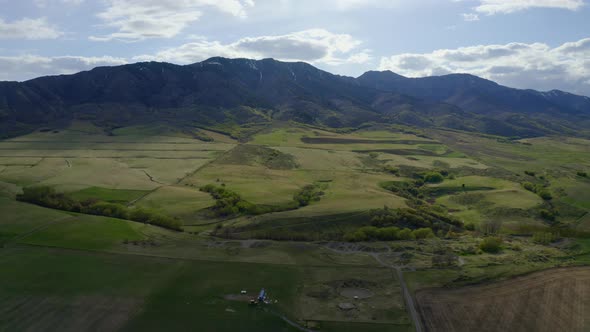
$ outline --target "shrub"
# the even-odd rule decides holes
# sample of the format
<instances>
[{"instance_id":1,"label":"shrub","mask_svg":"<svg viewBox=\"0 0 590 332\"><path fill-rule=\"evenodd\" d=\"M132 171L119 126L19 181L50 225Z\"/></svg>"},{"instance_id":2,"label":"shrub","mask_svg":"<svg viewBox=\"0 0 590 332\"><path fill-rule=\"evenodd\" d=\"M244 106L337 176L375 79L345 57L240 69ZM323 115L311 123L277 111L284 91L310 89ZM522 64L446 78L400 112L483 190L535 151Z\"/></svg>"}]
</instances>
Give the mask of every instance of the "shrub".
<instances>
[{"instance_id":1,"label":"shrub","mask_svg":"<svg viewBox=\"0 0 590 332\"><path fill-rule=\"evenodd\" d=\"M555 221L557 213L553 211L545 209L541 209L543 210L540 210L540 216L544 219L550 221Z\"/></svg>"},{"instance_id":2,"label":"shrub","mask_svg":"<svg viewBox=\"0 0 590 332\"><path fill-rule=\"evenodd\" d=\"M300 207L306 206L315 201L319 201L324 194L323 192L319 190L318 186L314 185L306 185L302 190L294 195L293 200L298 203Z\"/></svg>"},{"instance_id":3,"label":"shrub","mask_svg":"<svg viewBox=\"0 0 590 332\"><path fill-rule=\"evenodd\" d=\"M365 241L367 240L367 236L363 231L359 229L359 230L349 233L346 234L344 238L346 241L353 242L358 242Z\"/></svg>"},{"instance_id":4,"label":"shrub","mask_svg":"<svg viewBox=\"0 0 590 332\"><path fill-rule=\"evenodd\" d=\"M383 171L390 174L398 176L400 172L399 169L388 165L383 167Z\"/></svg>"},{"instance_id":5,"label":"shrub","mask_svg":"<svg viewBox=\"0 0 590 332\"><path fill-rule=\"evenodd\" d=\"M427 172L423 177L424 182L429 183L438 183L443 182L444 178L442 174L438 172Z\"/></svg>"},{"instance_id":6,"label":"shrub","mask_svg":"<svg viewBox=\"0 0 590 332\"><path fill-rule=\"evenodd\" d=\"M128 219L128 212L125 206L118 204L99 201L95 203L88 206L82 208L82 213L90 214L94 215L105 216L122 219Z\"/></svg>"},{"instance_id":7,"label":"shrub","mask_svg":"<svg viewBox=\"0 0 590 332\"><path fill-rule=\"evenodd\" d=\"M497 237L487 237L483 239L483 241L479 244L479 248L483 251L489 253L497 253L501 251L502 245L503 242L501 238Z\"/></svg>"},{"instance_id":8,"label":"shrub","mask_svg":"<svg viewBox=\"0 0 590 332\"><path fill-rule=\"evenodd\" d=\"M529 191L534 192L536 191L536 189L535 185L530 182L524 182L522 185L525 189Z\"/></svg>"},{"instance_id":9,"label":"shrub","mask_svg":"<svg viewBox=\"0 0 590 332\"><path fill-rule=\"evenodd\" d=\"M414 233L417 232L407 228L401 230L397 227L389 227L379 228L372 226L365 226L353 231L346 233L343 238L346 241L352 242L369 241L374 241L378 240L382 241L405 240L411 240L417 238L427 238L434 237L432 230L427 228L418 230L418 236Z\"/></svg>"},{"instance_id":10,"label":"shrub","mask_svg":"<svg viewBox=\"0 0 590 332\"><path fill-rule=\"evenodd\" d=\"M431 228L421 228L413 231L412 234L415 239L422 239L433 238L436 236L435 235Z\"/></svg>"},{"instance_id":11,"label":"shrub","mask_svg":"<svg viewBox=\"0 0 590 332\"><path fill-rule=\"evenodd\" d=\"M145 223L149 223L150 215L150 214L147 210L139 208L138 208L131 210L129 215L130 219L134 220L135 221Z\"/></svg>"},{"instance_id":12,"label":"shrub","mask_svg":"<svg viewBox=\"0 0 590 332\"><path fill-rule=\"evenodd\" d=\"M544 200L551 200L552 198L552 196L550 192L545 190L539 190L537 194Z\"/></svg>"},{"instance_id":13,"label":"shrub","mask_svg":"<svg viewBox=\"0 0 590 332\"><path fill-rule=\"evenodd\" d=\"M577 173L578 176L583 177L588 177L588 176L587 172L579 171Z\"/></svg>"},{"instance_id":14,"label":"shrub","mask_svg":"<svg viewBox=\"0 0 590 332\"><path fill-rule=\"evenodd\" d=\"M410 229L406 228L404 228L398 232L398 236L400 240L410 240L414 239L414 235Z\"/></svg>"},{"instance_id":15,"label":"shrub","mask_svg":"<svg viewBox=\"0 0 590 332\"><path fill-rule=\"evenodd\" d=\"M398 240L399 238L399 233L400 229L397 227L392 226L394 227L390 227L380 228L377 235L379 240L386 241Z\"/></svg>"},{"instance_id":16,"label":"shrub","mask_svg":"<svg viewBox=\"0 0 590 332\"><path fill-rule=\"evenodd\" d=\"M530 176L535 177L536 173L533 171L525 170L524 172L525 174Z\"/></svg>"}]
</instances>

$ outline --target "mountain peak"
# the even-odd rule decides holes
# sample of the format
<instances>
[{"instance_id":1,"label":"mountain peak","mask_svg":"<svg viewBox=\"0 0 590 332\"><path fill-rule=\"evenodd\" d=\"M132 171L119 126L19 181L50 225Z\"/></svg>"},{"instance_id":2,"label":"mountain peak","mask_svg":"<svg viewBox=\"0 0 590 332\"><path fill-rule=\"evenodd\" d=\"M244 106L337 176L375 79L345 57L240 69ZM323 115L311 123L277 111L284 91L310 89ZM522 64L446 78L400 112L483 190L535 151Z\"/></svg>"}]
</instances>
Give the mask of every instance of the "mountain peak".
<instances>
[{"instance_id":1,"label":"mountain peak","mask_svg":"<svg viewBox=\"0 0 590 332\"><path fill-rule=\"evenodd\" d=\"M358 79L369 78L393 79L404 79L408 77L406 77L393 72L390 70L379 71L375 71L371 70L364 73L358 77Z\"/></svg>"}]
</instances>

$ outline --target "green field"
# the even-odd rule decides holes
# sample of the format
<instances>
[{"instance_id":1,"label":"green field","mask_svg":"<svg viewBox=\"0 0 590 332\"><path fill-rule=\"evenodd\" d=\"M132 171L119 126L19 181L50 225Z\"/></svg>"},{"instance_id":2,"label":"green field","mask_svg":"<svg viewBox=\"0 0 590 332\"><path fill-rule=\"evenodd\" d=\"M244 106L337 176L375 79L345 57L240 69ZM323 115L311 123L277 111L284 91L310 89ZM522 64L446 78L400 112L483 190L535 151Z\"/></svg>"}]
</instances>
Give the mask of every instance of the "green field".
<instances>
[{"instance_id":1,"label":"green field","mask_svg":"<svg viewBox=\"0 0 590 332\"><path fill-rule=\"evenodd\" d=\"M278 123L258 128L232 128L232 133L239 133L240 141L217 131L195 129L203 141L163 126L122 127L106 133L84 122L75 122L69 130L38 132L0 142L0 263L3 267L0 277L0 313L0 331L31 330L159 331L164 330L243 331L298 331L306 328L316 331L412 331L415 323L402 284L407 284L410 297L422 288L453 287L490 282L551 267L588 264L590 255L587 235L590 230L590 180L577 173L590 171L590 141L565 137L544 137L522 140L510 140L462 132L434 130L414 134L396 127L345 129L338 132L291 123ZM25 188L47 186L78 205L77 211L54 204L51 208L16 200ZM432 236L383 239L371 235L355 240L349 236L369 226L384 229L390 226L409 229L432 228ZM173 231L131 219L133 211L147 211L179 221L184 231ZM113 218L107 213L80 209L85 203L125 208L128 217ZM248 300L264 287L273 303L263 306L248 306ZM500 237L502 241L497 253L481 250L484 237ZM206 185L222 188L231 200L199 190ZM390 211L395 218L393 225L374 216ZM230 214L221 209L225 204L235 208ZM418 214L403 217L402 210ZM542 198L541 192L550 193L551 199ZM427 180L434 172L440 179Z\"/></svg>"}]
</instances>

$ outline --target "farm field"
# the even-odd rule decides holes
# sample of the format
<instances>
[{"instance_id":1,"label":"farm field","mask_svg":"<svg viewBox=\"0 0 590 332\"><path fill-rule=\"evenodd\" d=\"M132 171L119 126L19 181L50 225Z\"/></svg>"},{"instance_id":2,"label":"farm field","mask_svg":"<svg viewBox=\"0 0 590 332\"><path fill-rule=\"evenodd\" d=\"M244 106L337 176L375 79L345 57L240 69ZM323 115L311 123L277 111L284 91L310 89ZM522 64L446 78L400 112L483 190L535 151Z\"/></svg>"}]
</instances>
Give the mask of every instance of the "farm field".
<instances>
[{"instance_id":1,"label":"farm field","mask_svg":"<svg viewBox=\"0 0 590 332\"><path fill-rule=\"evenodd\" d=\"M0 142L0 263L9 272L0 274L0 299L0 331L47 329L69 331L193 330L196 325L210 331L400 331L449 329L468 330L485 323L492 332L510 327L584 330L589 325L581 318L588 309L582 298L574 309L563 305L565 294L585 294L586 269L569 267L589 264L590 180L581 174L590 169L588 141L563 137L505 140L498 137L437 130L415 132L394 127L333 131L292 123L277 123L251 131L237 139L221 132L200 129L195 137L163 127L139 126L119 128L106 133L88 124L76 122L70 129L38 132ZM519 324L503 313L503 303L537 303ZM273 304L251 307L247 302L264 286ZM532 319L537 313L561 307L559 319L546 322ZM26 191L47 187L48 200L25 201ZM483 244L487 238L497 239L496 251L489 251ZM500 323L492 324L489 311L506 318ZM162 221L178 223L179 229L168 229ZM476 317L467 325L464 317Z\"/></svg>"},{"instance_id":2,"label":"farm field","mask_svg":"<svg viewBox=\"0 0 590 332\"><path fill-rule=\"evenodd\" d=\"M506 281L478 286L473 286L452 290L427 290L418 292L416 298L425 327L430 331L504 331L508 330L563 331L586 331L590 326L588 319L590 308L588 282L590 278L590 267L578 268L554 269L534 273Z\"/></svg>"}]
</instances>

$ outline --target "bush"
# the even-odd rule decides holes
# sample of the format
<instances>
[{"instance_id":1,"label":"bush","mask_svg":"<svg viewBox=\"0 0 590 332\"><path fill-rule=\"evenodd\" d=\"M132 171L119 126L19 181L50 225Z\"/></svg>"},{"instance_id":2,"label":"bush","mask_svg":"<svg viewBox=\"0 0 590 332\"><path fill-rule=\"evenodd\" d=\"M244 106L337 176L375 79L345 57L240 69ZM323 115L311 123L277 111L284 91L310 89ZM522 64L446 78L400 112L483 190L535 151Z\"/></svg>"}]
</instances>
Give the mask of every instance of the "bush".
<instances>
[{"instance_id":1,"label":"bush","mask_svg":"<svg viewBox=\"0 0 590 332\"><path fill-rule=\"evenodd\" d=\"M536 173L533 171L526 170L523 172L527 175L534 177L536 176Z\"/></svg>"},{"instance_id":2,"label":"bush","mask_svg":"<svg viewBox=\"0 0 590 332\"><path fill-rule=\"evenodd\" d=\"M410 240L414 239L414 235L410 229L406 228L404 228L398 232L398 236L400 240Z\"/></svg>"},{"instance_id":3,"label":"bush","mask_svg":"<svg viewBox=\"0 0 590 332\"><path fill-rule=\"evenodd\" d=\"M545 190L540 190L537 194L544 200L551 200L552 198L552 196L550 192Z\"/></svg>"},{"instance_id":4,"label":"bush","mask_svg":"<svg viewBox=\"0 0 590 332\"><path fill-rule=\"evenodd\" d=\"M423 177L424 182L429 183L438 183L443 182L444 178L442 174L438 172L427 172Z\"/></svg>"},{"instance_id":5,"label":"bush","mask_svg":"<svg viewBox=\"0 0 590 332\"><path fill-rule=\"evenodd\" d=\"M319 190L318 186L314 185L306 185L302 190L294 195L293 200L301 207L306 206L315 201L319 201L324 194L323 192Z\"/></svg>"},{"instance_id":6,"label":"bush","mask_svg":"<svg viewBox=\"0 0 590 332\"><path fill-rule=\"evenodd\" d=\"M345 242L346 241L353 242L357 242L366 241L368 238L366 234L361 230L360 229L351 233L347 233L344 237Z\"/></svg>"},{"instance_id":7,"label":"bush","mask_svg":"<svg viewBox=\"0 0 590 332\"><path fill-rule=\"evenodd\" d=\"M400 172L401 171L397 168L387 165L388 166L384 166L383 169L384 172L389 173L396 176L399 176Z\"/></svg>"},{"instance_id":8,"label":"bush","mask_svg":"<svg viewBox=\"0 0 590 332\"><path fill-rule=\"evenodd\" d=\"M529 191L534 192L536 191L536 189L535 185L530 182L524 182L522 185L525 189Z\"/></svg>"},{"instance_id":9,"label":"bush","mask_svg":"<svg viewBox=\"0 0 590 332\"><path fill-rule=\"evenodd\" d=\"M126 207L122 205L118 204L111 203L99 201L95 203L88 206L82 208L81 212L83 213L102 216L105 216L122 219L128 219L128 212Z\"/></svg>"},{"instance_id":10,"label":"bush","mask_svg":"<svg viewBox=\"0 0 590 332\"><path fill-rule=\"evenodd\" d=\"M579 171L578 170L577 175L581 177L586 177L584 178L588 177L588 176L587 172Z\"/></svg>"},{"instance_id":11,"label":"bush","mask_svg":"<svg viewBox=\"0 0 590 332\"><path fill-rule=\"evenodd\" d=\"M412 232L412 236L416 239L422 239L433 238L436 236L435 235L431 228L419 228L421 229L417 229Z\"/></svg>"},{"instance_id":12,"label":"bush","mask_svg":"<svg viewBox=\"0 0 590 332\"><path fill-rule=\"evenodd\" d=\"M387 241L398 240L399 238L399 233L400 229L397 227L386 227L384 228L380 228L378 232L378 239L383 241Z\"/></svg>"},{"instance_id":13,"label":"bush","mask_svg":"<svg viewBox=\"0 0 590 332\"><path fill-rule=\"evenodd\" d=\"M398 227L391 227L379 228L372 226L365 226L353 231L346 233L343 238L346 241L352 242L369 241L382 241L405 240L420 239L431 238L435 236L431 228L426 228L420 229L413 231L411 229L405 228L400 230Z\"/></svg>"},{"instance_id":14,"label":"bush","mask_svg":"<svg viewBox=\"0 0 590 332\"><path fill-rule=\"evenodd\" d=\"M555 221L557 213L556 212L544 209L543 209L541 210L540 211L540 216L544 219L548 221Z\"/></svg>"},{"instance_id":15,"label":"bush","mask_svg":"<svg viewBox=\"0 0 590 332\"><path fill-rule=\"evenodd\" d=\"M501 251L502 245L503 242L501 238L497 237L487 237L479 244L479 248L483 251L489 253L497 253Z\"/></svg>"}]
</instances>

